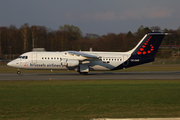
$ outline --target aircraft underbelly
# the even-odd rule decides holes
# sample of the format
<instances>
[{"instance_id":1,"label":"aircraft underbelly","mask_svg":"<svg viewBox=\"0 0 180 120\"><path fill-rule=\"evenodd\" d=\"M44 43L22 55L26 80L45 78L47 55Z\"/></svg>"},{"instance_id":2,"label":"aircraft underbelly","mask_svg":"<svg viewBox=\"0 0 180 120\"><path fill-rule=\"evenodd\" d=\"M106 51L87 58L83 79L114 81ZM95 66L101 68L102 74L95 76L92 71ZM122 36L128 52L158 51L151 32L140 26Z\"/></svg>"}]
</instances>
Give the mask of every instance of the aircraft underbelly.
<instances>
[{"instance_id":1,"label":"aircraft underbelly","mask_svg":"<svg viewBox=\"0 0 180 120\"><path fill-rule=\"evenodd\" d=\"M97 65L90 67L90 70L112 70L103 66Z\"/></svg>"},{"instance_id":2,"label":"aircraft underbelly","mask_svg":"<svg viewBox=\"0 0 180 120\"><path fill-rule=\"evenodd\" d=\"M91 71L92 70L111 70L115 68L117 63L112 63L114 62L110 63L105 63L102 61L92 61L90 64Z\"/></svg>"}]
</instances>

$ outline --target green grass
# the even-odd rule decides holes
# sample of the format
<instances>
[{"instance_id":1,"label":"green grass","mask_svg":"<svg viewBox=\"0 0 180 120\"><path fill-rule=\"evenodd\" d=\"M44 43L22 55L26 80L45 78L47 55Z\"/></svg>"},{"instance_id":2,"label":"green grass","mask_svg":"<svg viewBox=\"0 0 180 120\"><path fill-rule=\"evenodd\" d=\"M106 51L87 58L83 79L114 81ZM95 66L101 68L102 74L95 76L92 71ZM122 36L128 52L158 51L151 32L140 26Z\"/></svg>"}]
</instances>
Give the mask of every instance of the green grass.
<instances>
[{"instance_id":1,"label":"green grass","mask_svg":"<svg viewBox=\"0 0 180 120\"><path fill-rule=\"evenodd\" d=\"M87 120L91 118L139 118L146 117L180 117L180 80L87 80L78 80L74 81L0 81L0 119L21 120L33 120L55 119L62 120Z\"/></svg>"}]
</instances>

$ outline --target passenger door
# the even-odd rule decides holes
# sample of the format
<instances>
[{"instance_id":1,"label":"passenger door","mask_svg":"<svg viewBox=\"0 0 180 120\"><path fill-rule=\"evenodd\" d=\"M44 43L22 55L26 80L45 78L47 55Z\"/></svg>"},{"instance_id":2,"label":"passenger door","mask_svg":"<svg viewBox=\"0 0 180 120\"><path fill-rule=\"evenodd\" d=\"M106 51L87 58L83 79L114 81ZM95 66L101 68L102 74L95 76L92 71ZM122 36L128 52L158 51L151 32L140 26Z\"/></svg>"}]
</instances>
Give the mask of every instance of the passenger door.
<instances>
[{"instance_id":1,"label":"passenger door","mask_svg":"<svg viewBox=\"0 0 180 120\"><path fill-rule=\"evenodd\" d=\"M32 63L35 63L33 64L37 63L37 53L32 53L32 59L31 57Z\"/></svg>"}]
</instances>

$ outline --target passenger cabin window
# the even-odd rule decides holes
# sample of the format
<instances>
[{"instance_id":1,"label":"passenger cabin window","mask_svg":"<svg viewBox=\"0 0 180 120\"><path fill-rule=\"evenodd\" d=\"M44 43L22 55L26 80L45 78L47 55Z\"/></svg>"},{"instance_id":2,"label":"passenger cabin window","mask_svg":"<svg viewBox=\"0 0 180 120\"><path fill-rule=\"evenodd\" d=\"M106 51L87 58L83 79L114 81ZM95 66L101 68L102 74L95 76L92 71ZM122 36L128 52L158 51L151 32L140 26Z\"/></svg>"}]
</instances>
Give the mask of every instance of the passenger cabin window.
<instances>
[{"instance_id":1,"label":"passenger cabin window","mask_svg":"<svg viewBox=\"0 0 180 120\"><path fill-rule=\"evenodd\" d=\"M102 58L103 61L122 61L122 59L120 58Z\"/></svg>"},{"instance_id":2,"label":"passenger cabin window","mask_svg":"<svg viewBox=\"0 0 180 120\"><path fill-rule=\"evenodd\" d=\"M42 57L42 59L46 59L50 60L48 59L54 60L52 59L57 60L62 60L62 58L54 57L49 58L51 57ZM23 57L18 57L21 58ZM25 58L26 60L26 57Z\"/></svg>"}]
</instances>

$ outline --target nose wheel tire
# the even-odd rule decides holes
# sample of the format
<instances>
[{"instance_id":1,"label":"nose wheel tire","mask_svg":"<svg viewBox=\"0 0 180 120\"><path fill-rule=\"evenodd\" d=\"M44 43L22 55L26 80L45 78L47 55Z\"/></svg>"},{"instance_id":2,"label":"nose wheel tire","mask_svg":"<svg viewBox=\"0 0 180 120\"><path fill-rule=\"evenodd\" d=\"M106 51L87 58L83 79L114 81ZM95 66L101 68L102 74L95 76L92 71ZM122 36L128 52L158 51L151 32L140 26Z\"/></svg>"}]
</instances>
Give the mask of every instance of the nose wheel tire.
<instances>
[{"instance_id":1,"label":"nose wheel tire","mask_svg":"<svg viewBox=\"0 0 180 120\"><path fill-rule=\"evenodd\" d=\"M17 71L17 74L20 75L22 73L19 71Z\"/></svg>"}]
</instances>

